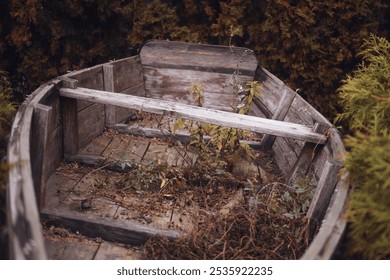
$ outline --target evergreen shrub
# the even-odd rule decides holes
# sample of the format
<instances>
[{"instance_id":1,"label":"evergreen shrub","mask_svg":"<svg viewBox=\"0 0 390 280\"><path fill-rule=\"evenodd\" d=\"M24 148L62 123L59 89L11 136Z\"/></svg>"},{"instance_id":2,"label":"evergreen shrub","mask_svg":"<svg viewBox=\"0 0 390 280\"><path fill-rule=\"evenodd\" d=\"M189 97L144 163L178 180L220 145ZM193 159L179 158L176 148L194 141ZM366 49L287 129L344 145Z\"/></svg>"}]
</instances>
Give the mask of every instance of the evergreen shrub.
<instances>
[{"instance_id":1,"label":"evergreen shrub","mask_svg":"<svg viewBox=\"0 0 390 280\"><path fill-rule=\"evenodd\" d=\"M371 35L370 40L366 40L361 53L364 62L344 82L339 91L339 95L344 112L338 116L338 120L347 120L354 133L346 138L345 143L349 151L346 156L345 169L349 172L351 180L355 187L353 192L348 214L350 225L348 235L347 256L352 257L358 256L367 259L390 259L390 130L390 43L384 38L379 38Z\"/></svg>"}]
</instances>

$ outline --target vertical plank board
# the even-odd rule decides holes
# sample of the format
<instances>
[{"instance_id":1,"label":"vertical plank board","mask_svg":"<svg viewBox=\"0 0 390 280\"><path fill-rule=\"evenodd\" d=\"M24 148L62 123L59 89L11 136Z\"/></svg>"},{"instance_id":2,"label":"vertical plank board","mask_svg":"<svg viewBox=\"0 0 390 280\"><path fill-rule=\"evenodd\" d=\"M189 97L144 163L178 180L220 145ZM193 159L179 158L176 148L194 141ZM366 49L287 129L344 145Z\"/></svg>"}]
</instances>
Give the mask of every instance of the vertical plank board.
<instances>
[{"instance_id":1,"label":"vertical plank board","mask_svg":"<svg viewBox=\"0 0 390 280\"><path fill-rule=\"evenodd\" d=\"M142 68L140 64L140 60L138 55L127 58L115 61L109 63L114 66L113 72L114 70L114 87L116 92L122 92L131 87L138 84L143 84L143 79Z\"/></svg>"},{"instance_id":2,"label":"vertical plank board","mask_svg":"<svg viewBox=\"0 0 390 280\"><path fill-rule=\"evenodd\" d=\"M306 142L303 147L299 155L297 160L289 174L288 179L288 183L289 183L295 180L298 174L301 174L306 175L317 153L317 150L323 146L316 143L314 143ZM329 126L324 124L321 124L317 123L314 128L314 132L321 134L323 134L328 130Z\"/></svg>"},{"instance_id":3,"label":"vertical plank board","mask_svg":"<svg viewBox=\"0 0 390 280\"><path fill-rule=\"evenodd\" d=\"M106 65L103 65L103 72L104 90L106 91L113 92L115 91L114 86L114 78L113 65L108 64L104 64ZM105 105L105 123L111 125L116 123L116 106L110 105Z\"/></svg>"},{"instance_id":4,"label":"vertical plank board","mask_svg":"<svg viewBox=\"0 0 390 280\"><path fill-rule=\"evenodd\" d=\"M46 190L46 178L44 178L43 173L44 160L46 159L47 146L48 134L50 133L49 128L49 121L51 118L52 108L41 104L36 104L34 108L33 119L32 125L34 129L32 129L31 145L30 149L31 157L35 160L31 161L34 184L35 191L38 202L38 208L40 209L44 203L45 194Z\"/></svg>"},{"instance_id":5,"label":"vertical plank board","mask_svg":"<svg viewBox=\"0 0 390 280\"><path fill-rule=\"evenodd\" d=\"M77 103L77 99L65 98L62 99L63 111L63 132L64 136L63 143L63 149L65 153L72 154L77 154L78 150L79 150L78 121Z\"/></svg>"},{"instance_id":6,"label":"vertical plank board","mask_svg":"<svg viewBox=\"0 0 390 280\"><path fill-rule=\"evenodd\" d=\"M274 120L284 120L285 116L286 116L289 109L296 94L292 94L286 90L284 90L284 92L280 101L272 118ZM261 142L262 148L263 151L269 150L274 142L276 137L272 135L264 135Z\"/></svg>"},{"instance_id":7,"label":"vertical plank board","mask_svg":"<svg viewBox=\"0 0 390 280\"><path fill-rule=\"evenodd\" d=\"M312 225L316 228L324 216L334 191L334 189L338 179L338 173L341 167L341 166L338 162L331 160L327 160L323 168L323 170L314 195L307 214L307 217Z\"/></svg>"},{"instance_id":8,"label":"vertical plank board","mask_svg":"<svg viewBox=\"0 0 390 280\"><path fill-rule=\"evenodd\" d=\"M85 87L98 90L103 90L104 86L103 79L103 72L102 65L98 65L93 67L84 69L73 73L71 73L65 76L66 77L74 79L78 81L78 86L81 87Z\"/></svg>"}]
</instances>

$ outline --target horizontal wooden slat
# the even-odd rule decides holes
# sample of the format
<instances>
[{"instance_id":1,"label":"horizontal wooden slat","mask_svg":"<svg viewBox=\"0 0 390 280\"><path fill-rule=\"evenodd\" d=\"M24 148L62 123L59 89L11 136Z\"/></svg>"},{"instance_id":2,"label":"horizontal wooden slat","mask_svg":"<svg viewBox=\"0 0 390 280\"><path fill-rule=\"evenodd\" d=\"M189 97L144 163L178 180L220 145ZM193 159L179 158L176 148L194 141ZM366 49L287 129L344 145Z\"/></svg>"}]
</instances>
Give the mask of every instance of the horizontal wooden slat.
<instances>
[{"instance_id":1,"label":"horizontal wooden slat","mask_svg":"<svg viewBox=\"0 0 390 280\"><path fill-rule=\"evenodd\" d=\"M270 134L283 137L298 139L320 144L324 144L328 138L324 135L313 132L311 128L303 125L289 123L250 116L215 110L161 100L126 95L109 92L88 89L84 88L73 89L61 88L60 95L64 97L86 100L101 103L119 106L153 113L169 115L207 123L211 123L224 126L238 128L254 132Z\"/></svg>"},{"instance_id":2,"label":"horizontal wooden slat","mask_svg":"<svg viewBox=\"0 0 390 280\"><path fill-rule=\"evenodd\" d=\"M47 223L56 225L60 225L71 230L78 231L86 236L103 238L105 240L120 242L128 244L140 245L144 243L153 236L157 235L171 239L177 239L181 234L175 230L166 230L155 228L134 222L113 219L105 217L96 217L88 213L83 213L72 211L49 209L43 209L41 212L42 219L47 220Z\"/></svg>"},{"instance_id":3,"label":"horizontal wooden slat","mask_svg":"<svg viewBox=\"0 0 390 280\"><path fill-rule=\"evenodd\" d=\"M212 45L167 41L153 40L146 43L142 48L140 52L140 57L142 66L148 65L158 68L185 69L190 69L199 71L232 74L232 69L236 68L238 61L240 64L240 72L244 75L254 76L254 73L257 67L257 60L253 51L245 48L237 47L228 48L228 46Z\"/></svg>"}]
</instances>

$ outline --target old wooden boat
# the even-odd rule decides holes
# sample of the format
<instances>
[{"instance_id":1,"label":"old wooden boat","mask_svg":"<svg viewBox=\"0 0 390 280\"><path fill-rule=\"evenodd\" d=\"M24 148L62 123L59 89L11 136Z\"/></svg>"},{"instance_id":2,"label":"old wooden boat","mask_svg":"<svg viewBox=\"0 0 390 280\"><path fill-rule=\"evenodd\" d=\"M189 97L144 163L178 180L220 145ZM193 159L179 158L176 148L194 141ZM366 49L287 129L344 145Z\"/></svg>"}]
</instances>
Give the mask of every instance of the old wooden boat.
<instances>
[{"instance_id":1,"label":"old wooden boat","mask_svg":"<svg viewBox=\"0 0 390 280\"><path fill-rule=\"evenodd\" d=\"M20 107L15 118L9 142L8 161L10 165L7 204L10 259L38 259L57 258L62 245L49 246L43 235L42 222L50 222L86 235L115 242L90 246L78 252L77 256L70 254L61 258L130 258L127 249L117 243L141 244L157 233L174 239L180 234L177 230L165 229L132 220L113 218L113 208L117 214L120 207L101 200L101 216L94 216L87 211L71 211L73 207L81 207L89 201L78 201L62 206L61 202L70 198L61 196L66 189L84 188L85 174L78 174L79 165L68 174L58 173L58 169L64 161L79 162L94 165L105 161L104 151L114 139L104 136L104 132L107 127L129 133L155 137L157 131L131 127L123 123L137 110L165 116L171 116L249 130L262 138L253 145L273 152L274 159L288 183L300 173L305 174L310 169L316 180L316 188L307 215L308 221L314 221L319 227L301 259L328 259L332 257L340 241L346 225L344 211L349 191L348 174L338 175L343 163L344 148L341 137L333 125L294 91L265 69L259 66L253 51L244 48L152 40L143 45L138 55L113 61L61 76L46 83L33 92ZM238 81L242 84L255 80L261 84L261 95L255 98L250 115L241 115L231 112L232 92ZM205 86L204 106L198 108L188 93L189 83L200 83ZM126 145L133 150L143 144L132 139ZM77 244L70 244L67 251L76 251ZM126 150L120 143L112 144L116 149ZM125 168L126 162L120 162L121 168ZM148 150L155 152L157 146Z\"/></svg>"}]
</instances>

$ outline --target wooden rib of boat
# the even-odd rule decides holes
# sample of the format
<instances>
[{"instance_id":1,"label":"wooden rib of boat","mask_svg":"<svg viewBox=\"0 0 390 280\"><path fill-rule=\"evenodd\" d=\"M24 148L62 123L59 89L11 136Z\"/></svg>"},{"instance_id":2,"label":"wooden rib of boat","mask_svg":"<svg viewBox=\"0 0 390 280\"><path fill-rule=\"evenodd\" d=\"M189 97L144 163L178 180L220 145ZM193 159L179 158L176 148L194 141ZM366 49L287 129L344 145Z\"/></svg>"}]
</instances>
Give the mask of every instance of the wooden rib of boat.
<instances>
[{"instance_id":1,"label":"wooden rib of boat","mask_svg":"<svg viewBox=\"0 0 390 280\"><path fill-rule=\"evenodd\" d=\"M317 182L316 190L307 214L308 220L319 225L319 229L301 259L332 259L346 225L346 220L343 215L349 190L348 175L338 176L343 160L344 147L337 129L294 91L265 69L259 66L253 51L243 48L152 40L144 45L138 55L110 62L61 76L46 83L33 92L20 107L14 121L8 147L8 161L10 165L7 202L10 259L48 259L48 250L42 232L42 220L49 220L66 227L79 229L83 233L95 233L95 237L107 237L116 242L141 244L157 233L173 239L180 235L176 230L160 229L140 223L134 223L102 217L97 218L82 212L72 212L59 208L49 195L57 191L51 182L56 170L64 160L88 162L94 164L105 159L102 153L95 155L83 153L88 145L109 127L147 136L149 132L154 138L158 132L137 128L131 128L123 124L135 110L246 129L262 136L261 141L254 144L260 149L272 151L276 162L287 181L291 181L299 174L312 170ZM262 94L254 99L251 115L240 115L232 112L232 78L234 74L244 83L255 80L260 81ZM192 83L201 83L205 88L204 107L196 107L188 93L188 86ZM106 253L94 250L93 256L111 258L110 250L118 250L111 246Z\"/></svg>"}]
</instances>

